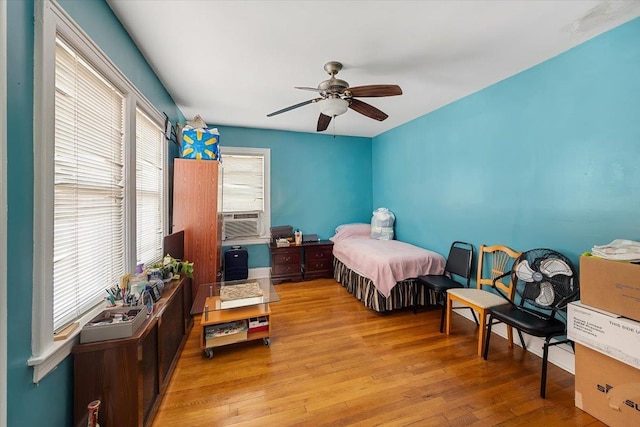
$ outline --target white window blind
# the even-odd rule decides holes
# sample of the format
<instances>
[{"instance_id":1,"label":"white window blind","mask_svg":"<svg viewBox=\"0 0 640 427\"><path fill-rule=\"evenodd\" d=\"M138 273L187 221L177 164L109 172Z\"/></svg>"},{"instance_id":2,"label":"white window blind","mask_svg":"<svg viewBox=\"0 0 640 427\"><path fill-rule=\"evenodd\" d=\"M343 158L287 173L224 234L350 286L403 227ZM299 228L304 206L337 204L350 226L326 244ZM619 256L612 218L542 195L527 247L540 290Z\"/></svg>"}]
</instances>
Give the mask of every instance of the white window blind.
<instances>
[{"instance_id":1,"label":"white window blind","mask_svg":"<svg viewBox=\"0 0 640 427\"><path fill-rule=\"evenodd\" d=\"M264 212L264 156L258 155L234 155L225 155L222 157L223 165L223 212L245 212L254 211Z\"/></svg>"},{"instance_id":2,"label":"white window blind","mask_svg":"<svg viewBox=\"0 0 640 427\"><path fill-rule=\"evenodd\" d=\"M161 128L139 109L136 109L136 194L137 226L136 230L137 263L150 263L158 261L162 258L163 218L163 152L164 136Z\"/></svg>"},{"instance_id":3,"label":"white window blind","mask_svg":"<svg viewBox=\"0 0 640 427\"><path fill-rule=\"evenodd\" d=\"M55 83L54 218L53 301L54 331L87 311L103 298L105 288L118 283L125 270L124 195L124 96L62 40L56 37Z\"/></svg>"}]
</instances>

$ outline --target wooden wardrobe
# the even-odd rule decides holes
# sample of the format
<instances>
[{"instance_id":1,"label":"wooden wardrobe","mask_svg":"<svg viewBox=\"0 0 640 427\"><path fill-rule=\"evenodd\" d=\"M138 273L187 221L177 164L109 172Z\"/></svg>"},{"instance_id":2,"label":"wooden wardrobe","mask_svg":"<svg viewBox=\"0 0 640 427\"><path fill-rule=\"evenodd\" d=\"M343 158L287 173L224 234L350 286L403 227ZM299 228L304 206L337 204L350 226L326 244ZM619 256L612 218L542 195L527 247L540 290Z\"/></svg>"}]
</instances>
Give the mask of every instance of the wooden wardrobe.
<instances>
[{"instance_id":1,"label":"wooden wardrobe","mask_svg":"<svg viewBox=\"0 0 640 427\"><path fill-rule=\"evenodd\" d=\"M186 260L194 263L194 278L192 282L192 295L194 299L199 285L205 283L212 283L221 280L222 234L222 167L218 161L206 160L174 159L173 219L172 232L185 230L185 240L184 255Z\"/></svg>"}]
</instances>

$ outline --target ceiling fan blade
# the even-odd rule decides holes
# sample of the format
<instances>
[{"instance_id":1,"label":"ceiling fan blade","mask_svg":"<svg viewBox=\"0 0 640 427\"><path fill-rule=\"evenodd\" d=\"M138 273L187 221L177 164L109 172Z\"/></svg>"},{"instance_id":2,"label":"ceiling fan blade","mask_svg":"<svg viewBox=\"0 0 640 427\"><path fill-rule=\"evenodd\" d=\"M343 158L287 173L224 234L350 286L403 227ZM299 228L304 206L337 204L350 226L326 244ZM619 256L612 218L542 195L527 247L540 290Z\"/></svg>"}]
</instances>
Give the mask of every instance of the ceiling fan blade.
<instances>
[{"instance_id":1,"label":"ceiling fan blade","mask_svg":"<svg viewBox=\"0 0 640 427\"><path fill-rule=\"evenodd\" d=\"M380 121L384 120L389 116L377 108L376 108L371 105L356 99L352 99L349 107L355 111L373 119Z\"/></svg>"},{"instance_id":2,"label":"ceiling fan blade","mask_svg":"<svg viewBox=\"0 0 640 427\"><path fill-rule=\"evenodd\" d=\"M320 113L318 120L317 129L318 133L327 129L333 117Z\"/></svg>"},{"instance_id":3,"label":"ceiling fan blade","mask_svg":"<svg viewBox=\"0 0 640 427\"><path fill-rule=\"evenodd\" d=\"M352 87L347 89L354 97L381 97L401 95L403 90L397 85L367 85L365 86Z\"/></svg>"},{"instance_id":4,"label":"ceiling fan blade","mask_svg":"<svg viewBox=\"0 0 640 427\"><path fill-rule=\"evenodd\" d=\"M268 116L266 117L270 117L292 110L308 104L316 102L322 99L323 98L315 98L317 99L313 99L302 102L282 109L271 113L266 115Z\"/></svg>"},{"instance_id":5,"label":"ceiling fan blade","mask_svg":"<svg viewBox=\"0 0 640 427\"><path fill-rule=\"evenodd\" d=\"M294 87L297 89L310 91L319 92L323 92L323 90L317 88L307 87Z\"/></svg>"}]
</instances>

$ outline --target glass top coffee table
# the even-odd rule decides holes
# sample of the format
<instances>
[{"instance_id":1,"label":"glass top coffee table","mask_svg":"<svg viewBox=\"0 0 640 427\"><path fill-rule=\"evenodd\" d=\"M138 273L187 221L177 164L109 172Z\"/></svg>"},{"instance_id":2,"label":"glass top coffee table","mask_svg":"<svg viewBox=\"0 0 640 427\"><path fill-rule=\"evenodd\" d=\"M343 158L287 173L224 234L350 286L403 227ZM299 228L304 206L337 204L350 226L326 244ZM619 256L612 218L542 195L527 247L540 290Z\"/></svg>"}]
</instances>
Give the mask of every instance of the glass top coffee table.
<instances>
[{"instance_id":1,"label":"glass top coffee table","mask_svg":"<svg viewBox=\"0 0 640 427\"><path fill-rule=\"evenodd\" d=\"M214 311L247 306L276 302L280 299L269 277L262 277L250 279L201 284L198 288L191 310L193 316L204 313L206 311ZM262 293L261 295L255 295L249 292L245 295L237 294L238 298L232 303L225 304L220 298L222 290L223 298L225 293L224 287L239 285L245 286L245 285L256 283ZM230 290L234 288L226 288Z\"/></svg>"},{"instance_id":2,"label":"glass top coffee table","mask_svg":"<svg viewBox=\"0 0 640 427\"><path fill-rule=\"evenodd\" d=\"M191 311L192 316L200 316L200 329L201 335L200 346L209 358L213 358L213 348L239 342L262 339L266 347L270 346L271 322L271 312L269 304L280 300L278 295L269 277L232 281L226 281L199 285Z\"/></svg>"}]
</instances>

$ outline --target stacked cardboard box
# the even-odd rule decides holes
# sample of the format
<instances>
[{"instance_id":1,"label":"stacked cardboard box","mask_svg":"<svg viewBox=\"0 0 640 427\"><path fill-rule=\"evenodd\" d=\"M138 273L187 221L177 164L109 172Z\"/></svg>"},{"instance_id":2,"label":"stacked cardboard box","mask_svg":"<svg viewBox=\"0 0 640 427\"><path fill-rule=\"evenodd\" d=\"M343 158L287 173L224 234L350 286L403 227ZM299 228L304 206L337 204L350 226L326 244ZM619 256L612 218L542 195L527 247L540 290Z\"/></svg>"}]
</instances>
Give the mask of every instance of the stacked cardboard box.
<instances>
[{"instance_id":1,"label":"stacked cardboard box","mask_svg":"<svg viewBox=\"0 0 640 427\"><path fill-rule=\"evenodd\" d=\"M580 261L580 290L582 303L586 305L620 315L640 322L640 264L618 261L614 261L591 256L581 256Z\"/></svg>"},{"instance_id":2,"label":"stacked cardboard box","mask_svg":"<svg viewBox=\"0 0 640 427\"><path fill-rule=\"evenodd\" d=\"M580 261L581 302L569 304L568 313L568 338L576 342L575 373L575 405L613 427L621 426L640 425L640 265L583 256Z\"/></svg>"},{"instance_id":3,"label":"stacked cardboard box","mask_svg":"<svg viewBox=\"0 0 640 427\"><path fill-rule=\"evenodd\" d=\"M612 427L624 427L640 425L640 370L620 362L603 353L576 343L575 398L575 405Z\"/></svg>"}]
</instances>

